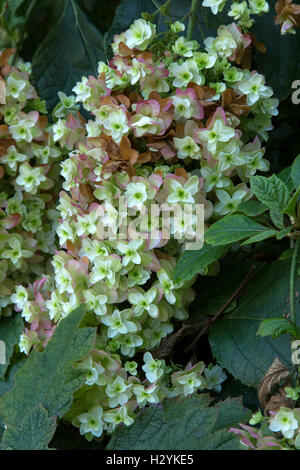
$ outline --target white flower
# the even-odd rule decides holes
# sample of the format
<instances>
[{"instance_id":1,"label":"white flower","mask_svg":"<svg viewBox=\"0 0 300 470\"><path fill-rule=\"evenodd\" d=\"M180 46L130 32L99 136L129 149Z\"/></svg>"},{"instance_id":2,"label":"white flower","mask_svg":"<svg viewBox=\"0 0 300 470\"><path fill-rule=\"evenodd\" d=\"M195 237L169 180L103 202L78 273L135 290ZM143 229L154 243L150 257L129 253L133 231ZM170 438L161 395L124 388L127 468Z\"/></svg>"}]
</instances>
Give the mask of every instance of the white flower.
<instances>
[{"instance_id":1,"label":"white flower","mask_svg":"<svg viewBox=\"0 0 300 470\"><path fill-rule=\"evenodd\" d=\"M124 334L137 331L137 326L134 322L129 320L132 314L131 309L126 309L122 311L115 310L112 315L109 315L102 317L102 323L108 326L108 330L107 335L110 339L120 334Z\"/></svg>"},{"instance_id":2,"label":"white flower","mask_svg":"<svg viewBox=\"0 0 300 470\"><path fill-rule=\"evenodd\" d=\"M181 32L185 30L185 25L182 23L178 21L175 21L175 22L171 24L171 30L176 33L177 33Z\"/></svg>"},{"instance_id":3,"label":"white flower","mask_svg":"<svg viewBox=\"0 0 300 470\"><path fill-rule=\"evenodd\" d=\"M79 236L87 235L91 234L95 234L97 229L96 222L98 218L96 211L94 211L87 214L83 216L78 215L77 219L77 223L75 224L76 228L76 234Z\"/></svg>"},{"instance_id":4,"label":"white flower","mask_svg":"<svg viewBox=\"0 0 300 470\"><path fill-rule=\"evenodd\" d=\"M141 264L141 257L138 251L140 247L142 250L142 246L144 241L143 239L138 239L140 240L132 240L128 243L122 242L118 242L116 246L118 250L123 256L122 262L123 266L126 266L131 262L138 265Z\"/></svg>"},{"instance_id":5,"label":"white flower","mask_svg":"<svg viewBox=\"0 0 300 470\"><path fill-rule=\"evenodd\" d=\"M181 386L183 393L184 396L188 396L188 395L193 393L203 384L204 380L200 378L198 373L196 372L192 372L180 376L176 378L176 382Z\"/></svg>"},{"instance_id":6,"label":"white flower","mask_svg":"<svg viewBox=\"0 0 300 470\"><path fill-rule=\"evenodd\" d=\"M113 408L119 405L125 405L129 399L132 394L130 390L132 386L131 384L127 384L121 376L117 376L114 381L110 383L106 386L106 391L105 389L106 394L109 398L108 402L110 407Z\"/></svg>"},{"instance_id":7,"label":"white flower","mask_svg":"<svg viewBox=\"0 0 300 470\"><path fill-rule=\"evenodd\" d=\"M219 118L216 118L214 124L212 128L198 131L197 136L200 141L206 143L208 151L215 152L217 147L217 142L227 142L234 137L235 133L234 129L228 126L226 126L223 120Z\"/></svg>"},{"instance_id":8,"label":"white flower","mask_svg":"<svg viewBox=\"0 0 300 470\"><path fill-rule=\"evenodd\" d=\"M104 421L108 423L109 423L108 430L110 433L114 431L115 428L118 424L123 423L127 426L131 425L134 421L133 418L128 415L127 407L124 405L120 407L115 409L104 412L103 417Z\"/></svg>"},{"instance_id":9,"label":"white flower","mask_svg":"<svg viewBox=\"0 0 300 470\"><path fill-rule=\"evenodd\" d=\"M64 120L60 118L53 126L52 128L53 132L53 138L54 142L64 138L70 131L66 125Z\"/></svg>"},{"instance_id":10,"label":"white flower","mask_svg":"<svg viewBox=\"0 0 300 470\"><path fill-rule=\"evenodd\" d=\"M11 96L16 99L20 98L21 91L22 92L26 86L26 81L22 79L18 79L13 77L13 75L10 75L7 80L6 91L7 96ZM25 98L26 100L26 96L25 94Z\"/></svg>"},{"instance_id":11,"label":"white flower","mask_svg":"<svg viewBox=\"0 0 300 470\"><path fill-rule=\"evenodd\" d=\"M241 81L237 83L237 90L246 95L247 95L247 103L250 107L260 99L258 98L268 98L272 96L273 92L271 88L265 85L265 78L262 74L254 73L247 79Z\"/></svg>"},{"instance_id":12,"label":"white flower","mask_svg":"<svg viewBox=\"0 0 300 470\"><path fill-rule=\"evenodd\" d=\"M133 313L137 316L141 315L145 311L147 311L149 315L153 318L155 318L159 315L159 311L157 306L152 302L156 299L157 291L155 288L151 288L148 292L137 292L139 291L129 293L128 298L129 302L134 305L133 309Z\"/></svg>"},{"instance_id":13,"label":"white flower","mask_svg":"<svg viewBox=\"0 0 300 470\"><path fill-rule=\"evenodd\" d=\"M251 13L258 14L263 13L261 12L267 13L269 10L269 5L267 1L265 0L249 0L249 4Z\"/></svg>"},{"instance_id":14,"label":"white flower","mask_svg":"<svg viewBox=\"0 0 300 470\"><path fill-rule=\"evenodd\" d=\"M11 295L11 301L19 308L17 309L22 309L26 303L28 299L28 293L26 289L23 286L19 285L15 287L15 293Z\"/></svg>"},{"instance_id":15,"label":"white flower","mask_svg":"<svg viewBox=\"0 0 300 470\"><path fill-rule=\"evenodd\" d=\"M216 194L220 202L215 205L215 212L221 215L225 215L237 208L239 204L240 204L247 192L246 190L240 190L242 189L235 191L231 197L226 191L222 190L218 190L217 189Z\"/></svg>"},{"instance_id":16,"label":"white flower","mask_svg":"<svg viewBox=\"0 0 300 470\"><path fill-rule=\"evenodd\" d=\"M168 183L170 189L170 193L167 199L167 203L171 204L182 203L193 203L195 202L193 197L197 192L199 188L199 179L195 174L183 185L178 182L178 181L174 179L170 179Z\"/></svg>"},{"instance_id":17,"label":"white flower","mask_svg":"<svg viewBox=\"0 0 300 470\"><path fill-rule=\"evenodd\" d=\"M46 306L49 311L49 316L52 321L53 319L57 321L61 315L62 305L61 307L62 302L62 298L60 294L56 291L51 292L51 299L46 301Z\"/></svg>"},{"instance_id":18,"label":"white flower","mask_svg":"<svg viewBox=\"0 0 300 470\"><path fill-rule=\"evenodd\" d=\"M59 225L56 231L60 241L60 245L63 246L69 240L73 242L75 239L75 232L74 225L67 221L65 221Z\"/></svg>"},{"instance_id":19,"label":"white flower","mask_svg":"<svg viewBox=\"0 0 300 470\"><path fill-rule=\"evenodd\" d=\"M202 3L203 6L208 7L209 7L214 15L215 15L222 10L225 4L225 0L204 0Z\"/></svg>"},{"instance_id":20,"label":"white flower","mask_svg":"<svg viewBox=\"0 0 300 470\"><path fill-rule=\"evenodd\" d=\"M164 269L160 269L157 273L157 276L161 285L163 289L164 295L167 301L172 305L176 302L176 297L173 291L174 290L174 286L173 282Z\"/></svg>"},{"instance_id":21,"label":"white flower","mask_svg":"<svg viewBox=\"0 0 300 470\"><path fill-rule=\"evenodd\" d=\"M7 152L1 159L1 163L6 163L9 167L11 169L14 171L16 170L18 161L19 162L23 162L29 158L25 155L19 152L18 151L14 145L10 145L12 146L8 147Z\"/></svg>"},{"instance_id":22,"label":"white flower","mask_svg":"<svg viewBox=\"0 0 300 470\"><path fill-rule=\"evenodd\" d=\"M176 63L172 63L169 67L169 69L171 76L175 77L172 83L174 87L178 88L187 87L190 82L192 81L202 86L205 80L201 72L199 72L198 67L196 61L192 59L189 59L181 64Z\"/></svg>"},{"instance_id":23,"label":"white flower","mask_svg":"<svg viewBox=\"0 0 300 470\"><path fill-rule=\"evenodd\" d=\"M269 427L271 431L276 432L281 432L283 436L289 439L293 437L295 430L298 429L298 422L296 419L292 410L288 408L284 407L280 407L279 411L276 414L270 421Z\"/></svg>"},{"instance_id":24,"label":"white flower","mask_svg":"<svg viewBox=\"0 0 300 470\"><path fill-rule=\"evenodd\" d=\"M177 156L179 159L183 159L189 157L194 159L198 159L201 158L202 153L200 148L196 143L192 137L188 136L184 138L180 138L174 137L174 140L173 138L174 145L177 150Z\"/></svg>"},{"instance_id":25,"label":"white flower","mask_svg":"<svg viewBox=\"0 0 300 470\"><path fill-rule=\"evenodd\" d=\"M73 87L72 90L77 96L76 97L76 102L83 102L88 99L91 95L91 88L87 85L88 79L87 77L83 76L81 82L77 82L76 84L77 85Z\"/></svg>"},{"instance_id":26,"label":"white flower","mask_svg":"<svg viewBox=\"0 0 300 470\"><path fill-rule=\"evenodd\" d=\"M91 310L97 315L102 316L100 315L104 315L107 313L107 309L106 304L109 298L105 295L98 294L94 292L91 290L85 290L83 293L86 302L89 310Z\"/></svg>"},{"instance_id":27,"label":"white flower","mask_svg":"<svg viewBox=\"0 0 300 470\"><path fill-rule=\"evenodd\" d=\"M87 413L80 414L77 418L80 424L80 435L86 434L90 432L93 436L98 437L102 436L103 430L103 422L102 420L103 410L101 406L95 406L90 408Z\"/></svg>"},{"instance_id":28,"label":"white flower","mask_svg":"<svg viewBox=\"0 0 300 470\"><path fill-rule=\"evenodd\" d=\"M193 50L195 46L195 42L186 40L183 36L180 36L175 42L173 46L172 45L172 50L177 54L184 57L192 57L193 55Z\"/></svg>"},{"instance_id":29,"label":"white flower","mask_svg":"<svg viewBox=\"0 0 300 470\"><path fill-rule=\"evenodd\" d=\"M126 45L130 48L136 48L140 50L145 50L155 35L156 29L155 25L142 19L134 20L134 23L130 27L125 33L125 41Z\"/></svg>"},{"instance_id":30,"label":"white flower","mask_svg":"<svg viewBox=\"0 0 300 470\"><path fill-rule=\"evenodd\" d=\"M159 402L159 399L157 394L158 388L157 384L152 384L148 387L147 388L143 385L137 384L133 386L133 392L136 397L137 403L138 403L140 408L144 407L147 403L154 404Z\"/></svg>"},{"instance_id":31,"label":"white flower","mask_svg":"<svg viewBox=\"0 0 300 470\"><path fill-rule=\"evenodd\" d=\"M140 182L136 183L129 183L126 188L124 195L127 199L128 204L128 208L135 207L139 210L142 208L144 203L147 199L147 189L145 184Z\"/></svg>"},{"instance_id":32,"label":"white flower","mask_svg":"<svg viewBox=\"0 0 300 470\"><path fill-rule=\"evenodd\" d=\"M152 355L150 352L146 352L143 357L144 364L142 368L145 373L147 379L150 383L154 383L155 382L160 378L161 378L164 373L164 361L162 360L157 360L153 359Z\"/></svg>"}]
</instances>

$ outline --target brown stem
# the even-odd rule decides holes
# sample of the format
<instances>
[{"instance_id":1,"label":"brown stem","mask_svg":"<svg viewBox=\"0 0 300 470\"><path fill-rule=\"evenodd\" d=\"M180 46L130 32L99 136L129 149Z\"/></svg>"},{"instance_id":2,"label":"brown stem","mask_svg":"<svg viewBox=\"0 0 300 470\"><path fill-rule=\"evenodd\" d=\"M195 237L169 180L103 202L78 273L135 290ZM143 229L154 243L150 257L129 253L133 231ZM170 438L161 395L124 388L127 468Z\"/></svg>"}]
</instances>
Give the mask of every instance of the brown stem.
<instances>
[{"instance_id":1,"label":"brown stem","mask_svg":"<svg viewBox=\"0 0 300 470\"><path fill-rule=\"evenodd\" d=\"M211 326L227 308L237 296L248 281L251 275L255 268L255 265L252 265L242 282L218 312L209 320L189 346L185 349L185 352L187 352L193 348L194 346L204 334L208 331Z\"/></svg>"}]
</instances>

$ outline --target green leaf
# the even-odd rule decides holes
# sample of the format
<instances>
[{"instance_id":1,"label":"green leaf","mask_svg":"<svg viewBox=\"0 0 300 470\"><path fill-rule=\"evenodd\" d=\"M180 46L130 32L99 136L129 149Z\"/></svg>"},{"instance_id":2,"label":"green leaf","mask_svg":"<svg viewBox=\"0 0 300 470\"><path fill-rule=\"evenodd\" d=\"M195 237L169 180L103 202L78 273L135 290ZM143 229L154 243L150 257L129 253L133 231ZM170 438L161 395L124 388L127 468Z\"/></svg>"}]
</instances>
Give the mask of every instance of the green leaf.
<instances>
[{"instance_id":1,"label":"green leaf","mask_svg":"<svg viewBox=\"0 0 300 470\"><path fill-rule=\"evenodd\" d=\"M6 374L8 376L6 380L0 380L0 397L5 393L12 388L14 376L17 370L24 364L24 360L21 360L8 368L8 370ZM0 442L4 431L4 424L0 414Z\"/></svg>"},{"instance_id":2,"label":"green leaf","mask_svg":"<svg viewBox=\"0 0 300 470\"><path fill-rule=\"evenodd\" d=\"M40 45L33 58L32 65L32 80L38 91L40 98L46 100L48 109L52 110L58 100L57 95L57 91L62 91L69 95L76 82L81 80L82 76L97 75L97 65L99 61L105 60L103 36L89 21L87 17L79 8L75 0L63 0L61 15L56 25Z\"/></svg>"},{"instance_id":3,"label":"green leaf","mask_svg":"<svg viewBox=\"0 0 300 470\"><path fill-rule=\"evenodd\" d=\"M270 335L274 338L276 338L285 333L289 333L293 335L297 335L297 329L292 322L285 318L270 318L262 321L258 329L257 334L263 337Z\"/></svg>"},{"instance_id":4,"label":"green leaf","mask_svg":"<svg viewBox=\"0 0 300 470\"><path fill-rule=\"evenodd\" d=\"M205 238L206 242L214 246L220 245L224 245L238 241L246 238L253 235L256 235L261 232L265 232L267 228L254 220L244 215L228 215L216 222L207 230L205 234Z\"/></svg>"},{"instance_id":5,"label":"green leaf","mask_svg":"<svg viewBox=\"0 0 300 470\"><path fill-rule=\"evenodd\" d=\"M289 214L287 215L295 216L295 211L297 203L299 198L300 192L300 185L288 203L284 210L284 213Z\"/></svg>"},{"instance_id":6,"label":"green leaf","mask_svg":"<svg viewBox=\"0 0 300 470\"><path fill-rule=\"evenodd\" d=\"M274 174L269 178L262 176L254 176L250 177L251 187L252 190L258 199L271 210L277 212L282 212L288 203L289 199L289 191L283 181Z\"/></svg>"},{"instance_id":7,"label":"green leaf","mask_svg":"<svg viewBox=\"0 0 300 470\"><path fill-rule=\"evenodd\" d=\"M23 331L24 327L23 320L20 314L17 314L12 317L4 318L0 319L0 340L4 342L5 348L5 362L3 365L0 360L0 379L3 379L11 357L12 355L14 346L19 342L20 336ZM3 343L1 343L1 352L2 350Z\"/></svg>"},{"instance_id":8,"label":"green leaf","mask_svg":"<svg viewBox=\"0 0 300 470\"><path fill-rule=\"evenodd\" d=\"M266 77L266 84L273 88L275 96L281 100L290 96L292 91L291 86L292 82L300 77L300 61L294 59L300 56L300 42L299 38L300 34L299 27L295 35L291 34L281 35L280 30L280 26L274 24L275 8L275 4L277 0L269 0L270 9L269 13L259 16L255 15L255 24L251 30L257 37L259 41L261 41L266 45L267 51L266 53L255 52L254 60L256 65L253 67Z\"/></svg>"},{"instance_id":9,"label":"green leaf","mask_svg":"<svg viewBox=\"0 0 300 470\"><path fill-rule=\"evenodd\" d=\"M245 260L241 261L230 251L225 258L220 261L220 271L218 275L212 278L204 276L199 277L194 287L197 292L197 297L195 302L193 302L190 308L189 317L186 323L197 323L203 319L203 316L214 315L220 310L239 286L241 281L245 277L251 266L251 263Z\"/></svg>"},{"instance_id":10,"label":"green leaf","mask_svg":"<svg viewBox=\"0 0 300 470\"><path fill-rule=\"evenodd\" d=\"M183 254L179 259L175 268L174 275L174 281L185 280L189 280L193 278L196 274L200 272L209 265L213 262L219 259L229 248L223 246L213 247L208 245L204 245L201 250L186 250Z\"/></svg>"},{"instance_id":11,"label":"green leaf","mask_svg":"<svg viewBox=\"0 0 300 470\"><path fill-rule=\"evenodd\" d=\"M279 233L277 230L272 230L270 229L265 231L251 237L242 243L241 246L253 243L259 242L272 237Z\"/></svg>"},{"instance_id":12,"label":"green leaf","mask_svg":"<svg viewBox=\"0 0 300 470\"><path fill-rule=\"evenodd\" d=\"M36 408L34 408L22 417L18 426L16 427L9 425L3 435L1 446L2 449L35 450L48 450L48 445L54 434L56 426L56 417L49 418L47 412L40 403Z\"/></svg>"},{"instance_id":13,"label":"green leaf","mask_svg":"<svg viewBox=\"0 0 300 470\"><path fill-rule=\"evenodd\" d=\"M282 211L274 210L271 209L270 212L270 217L273 223L277 228L281 229L284 227L283 218L283 209Z\"/></svg>"},{"instance_id":14,"label":"green leaf","mask_svg":"<svg viewBox=\"0 0 300 470\"><path fill-rule=\"evenodd\" d=\"M278 232L277 231L276 238L277 240L281 240L281 239L286 237L292 230L292 226L287 226L289 227L284 227L283 229Z\"/></svg>"},{"instance_id":15,"label":"green leaf","mask_svg":"<svg viewBox=\"0 0 300 470\"><path fill-rule=\"evenodd\" d=\"M294 183L296 189L298 189L300 186L300 153L295 159L292 165L291 172L291 176Z\"/></svg>"},{"instance_id":16,"label":"green leaf","mask_svg":"<svg viewBox=\"0 0 300 470\"><path fill-rule=\"evenodd\" d=\"M46 409L49 418L62 416L69 408L72 402L73 392L81 386L85 378L85 373L72 367L75 361L87 355L94 344L96 333L96 328L78 328L84 314L84 308L80 307L65 318L59 323L51 339L43 352L33 350L23 366L16 372L13 387L0 398L0 413L6 426L13 428L17 431L22 432L21 423L25 420L26 425L37 417L30 417L30 412L40 404Z\"/></svg>"},{"instance_id":17,"label":"green leaf","mask_svg":"<svg viewBox=\"0 0 300 470\"><path fill-rule=\"evenodd\" d=\"M264 205L259 201L253 199L249 199L251 200L241 202L238 207L237 206L236 212L241 212L246 215L252 217L259 215L263 213L267 210L267 207Z\"/></svg>"},{"instance_id":18,"label":"green leaf","mask_svg":"<svg viewBox=\"0 0 300 470\"><path fill-rule=\"evenodd\" d=\"M209 339L213 355L222 366L230 372L233 376L249 386L257 386L272 362L278 357L281 362L287 366L291 365L290 336L284 335L277 339L272 339L268 337L260 338L256 333L262 320L277 317L281 318L289 312L290 304L289 295L290 259L285 260L274 262L262 270L248 285L245 293L238 301L237 307L229 313L219 318L210 330ZM300 319L300 306L297 301L296 307L297 324ZM296 277L296 291L300 291L300 278Z\"/></svg>"},{"instance_id":19,"label":"green leaf","mask_svg":"<svg viewBox=\"0 0 300 470\"><path fill-rule=\"evenodd\" d=\"M240 449L239 441L233 437L232 433L228 433L227 428L249 419L250 412L243 409L240 398L227 400L214 407L209 407L209 397L205 394L199 395L195 394L186 398L176 399L167 399L163 401L162 406L152 406L142 411L130 428L121 427L116 431L107 448L111 450L138 450L142 449L153 450L219 450Z\"/></svg>"},{"instance_id":20,"label":"green leaf","mask_svg":"<svg viewBox=\"0 0 300 470\"><path fill-rule=\"evenodd\" d=\"M296 189L291 174L292 168L293 167L289 166L285 168L277 175L283 182L284 182L288 189L290 193L294 190Z\"/></svg>"}]
</instances>

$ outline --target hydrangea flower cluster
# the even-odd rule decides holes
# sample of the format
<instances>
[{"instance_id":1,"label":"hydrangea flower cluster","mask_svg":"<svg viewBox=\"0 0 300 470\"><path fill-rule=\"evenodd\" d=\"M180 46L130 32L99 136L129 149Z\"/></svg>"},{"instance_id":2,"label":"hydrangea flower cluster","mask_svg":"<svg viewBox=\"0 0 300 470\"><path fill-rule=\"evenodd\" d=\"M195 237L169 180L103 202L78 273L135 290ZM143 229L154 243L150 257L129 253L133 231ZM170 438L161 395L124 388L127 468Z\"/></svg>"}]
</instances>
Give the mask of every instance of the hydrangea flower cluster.
<instances>
[{"instance_id":1,"label":"hydrangea flower cluster","mask_svg":"<svg viewBox=\"0 0 300 470\"><path fill-rule=\"evenodd\" d=\"M54 143L51 128L47 122L45 103L39 99L35 90L30 83L30 64L18 58L13 66L12 56L15 52L11 49L2 50L0 58L0 114L1 118L0 135L0 220L1 227L0 238L0 298L0 315L11 315L13 303L19 312L22 308L27 296L26 290L20 284L35 281L45 270L46 262L55 251L55 209L56 197L54 187L59 171L59 163L63 151Z\"/></svg>"},{"instance_id":2,"label":"hydrangea flower cluster","mask_svg":"<svg viewBox=\"0 0 300 470\"><path fill-rule=\"evenodd\" d=\"M268 12L270 8L268 2L265 0L245 0L241 1L230 1L230 7L228 12L228 16L238 23L240 27L247 29L251 27L254 23L253 15L259 15ZM215 15L223 10L226 4L226 0L204 0L202 3L203 6L210 8L212 13Z\"/></svg>"},{"instance_id":3,"label":"hydrangea flower cluster","mask_svg":"<svg viewBox=\"0 0 300 470\"><path fill-rule=\"evenodd\" d=\"M230 431L240 436L241 438L241 443L251 450L283 450L300 449L300 408L294 408L292 409L282 406L276 412L270 412L270 417L265 417L259 412L255 413L250 420L249 425L239 424L240 428L231 428ZM252 427L258 424L260 424L260 428Z\"/></svg>"},{"instance_id":4,"label":"hydrangea flower cluster","mask_svg":"<svg viewBox=\"0 0 300 470\"><path fill-rule=\"evenodd\" d=\"M21 351L28 353L32 347L43 347L45 331L53 331L57 323L81 304L85 304L87 313L83 323L97 327L98 334L95 348L88 357L77 363L76 367L86 371L86 383L76 394L73 405L66 418L80 428L80 432L88 437L100 437L104 431L112 432L118 423L131 424L138 410L148 403L157 403L165 397L186 395L204 389L219 391L226 377L220 366L188 365L184 371L175 369L162 359L155 359L151 353L174 328L174 324L188 317L187 307L194 297L191 281L174 282L173 275L176 260L184 248L184 241L196 235L196 222L193 218L188 227L183 219L170 227L171 238L165 235L163 214L152 213L152 208L158 205L170 211L175 204L180 208L187 204L203 204L205 225L235 210L241 202L250 198L249 176L269 168L262 145L272 127L271 118L276 115L278 102L260 74L239 67L252 42L250 36L242 33L236 24L220 27L216 38L206 38L204 50L200 50L199 44L177 34L185 27L178 22L171 27L172 42L168 48L163 41L155 42L156 26L140 18L134 22L127 31L115 36L112 46L114 55L108 64L99 62L97 76L84 77L73 88L74 96L60 95L60 102L53 112L52 140L69 156L61 162L62 187L57 208L59 215L56 231L60 247L53 256L52 265L40 279L27 288L19 287L11 299L35 334L24 331L20 341ZM87 122L78 112L79 103L90 114ZM121 203L126 200L126 211L121 210Z\"/></svg>"}]
</instances>

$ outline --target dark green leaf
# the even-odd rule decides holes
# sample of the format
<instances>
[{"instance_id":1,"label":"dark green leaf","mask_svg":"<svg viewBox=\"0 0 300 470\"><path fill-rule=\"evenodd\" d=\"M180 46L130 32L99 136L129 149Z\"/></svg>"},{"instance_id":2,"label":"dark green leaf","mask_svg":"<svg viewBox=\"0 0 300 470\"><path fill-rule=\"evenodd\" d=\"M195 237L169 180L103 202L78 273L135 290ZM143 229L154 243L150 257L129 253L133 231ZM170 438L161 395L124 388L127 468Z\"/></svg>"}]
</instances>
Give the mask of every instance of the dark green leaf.
<instances>
[{"instance_id":1,"label":"dark green leaf","mask_svg":"<svg viewBox=\"0 0 300 470\"><path fill-rule=\"evenodd\" d=\"M49 418L47 412L40 403L36 408L34 408L22 417L17 427L10 425L8 426L3 435L3 439L1 445L2 449L35 450L48 450L48 445L55 431L56 425L56 417Z\"/></svg>"},{"instance_id":2,"label":"dark green leaf","mask_svg":"<svg viewBox=\"0 0 300 470\"><path fill-rule=\"evenodd\" d=\"M246 215L252 217L259 215L263 213L267 210L267 207L263 205L260 201L257 201L253 199L249 199L251 200L241 202L238 207L236 211L241 212Z\"/></svg>"},{"instance_id":3,"label":"dark green leaf","mask_svg":"<svg viewBox=\"0 0 300 470\"><path fill-rule=\"evenodd\" d=\"M196 274L200 272L209 265L213 262L219 259L229 248L223 246L213 247L208 245L204 245L201 250L186 250L183 254L179 259L175 268L174 275L174 281L185 280L189 280L193 278Z\"/></svg>"},{"instance_id":4,"label":"dark green leaf","mask_svg":"<svg viewBox=\"0 0 300 470\"><path fill-rule=\"evenodd\" d=\"M258 328L257 335L264 337L269 335L275 338L279 337L282 333L289 333L295 335L297 334L297 330L295 326L288 319L284 318L270 318L262 321Z\"/></svg>"},{"instance_id":5,"label":"dark green leaf","mask_svg":"<svg viewBox=\"0 0 300 470\"><path fill-rule=\"evenodd\" d=\"M105 60L103 36L89 21L85 14L80 10L75 0L62 0L62 11L59 21L42 43L34 55L32 63L33 71L32 79L39 93L40 98L46 100L48 109L51 110L58 101L57 92L62 91L69 95L76 82L81 80L82 76L97 75L97 62Z\"/></svg>"},{"instance_id":6,"label":"dark green leaf","mask_svg":"<svg viewBox=\"0 0 300 470\"><path fill-rule=\"evenodd\" d=\"M299 198L300 192L300 185L297 190L292 197L288 203L284 210L284 213L289 214L287 215L295 216L295 211L297 203Z\"/></svg>"},{"instance_id":7,"label":"dark green leaf","mask_svg":"<svg viewBox=\"0 0 300 470\"><path fill-rule=\"evenodd\" d=\"M294 161L292 165L291 172L291 176L294 183L296 189L298 189L300 186L300 154L299 154Z\"/></svg>"},{"instance_id":8,"label":"dark green leaf","mask_svg":"<svg viewBox=\"0 0 300 470\"><path fill-rule=\"evenodd\" d=\"M293 167L289 166L285 168L277 175L283 182L284 182L288 189L290 193L294 190L295 190L295 186L293 181L291 173L292 168Z\"/></svg>"},{"instance_id":9,"label":"dark green leaf","mask_svg":"<svg viewBox=\"0 0 300 470\"><path fill-rule=\"evenodd\" d=\"M229 426L235 425L241 421L245 422L249 417L249 412L242 409L241 399L230 399L220 403L215 407L209 407L209 396L195 394L189 397L180 399L167 399L159 406L152 406L142 411L130 428L120 427L115 433L107 447L111 450L138 450L142 449L153 450L219 450L240 449L239 442L227 431Z\"/></svg>"},{"instance_id":10,"label":"dark green leaf","mask_svg":"<svg viewBox=\"0 0 300 470\"><path fill-rule=\"evenodd\" d=\"M282 212L288 203L289 199L289 191L283 181L274 174L269 178L262 176L252 176L250 179L251 184L251 188L254 193L259 200L270 209L275 212Z\"/></svg>"},{"instance_id":11,"label":"dark green leaf","mask_svg":"<svg viewBox=\"0 0 300 470\"><path fill-rule=\"evenodd\" d=\"M0 413L6 425L22 432L21 425L27 414L26 425L35 417L30 417L30 412L40 404L46 409L49 418L62 416L69 408L72 402L74 391L80 387L84 381L85 376L83 372L72 367L75 361L87 355L94 343L96 332L95 328L78 328L84 314L84 308L80 307L65 318L60 322L47 346L43 352L33 350L23 367L16 372L13 387L0 398Z\"/></svg>"},{"instance_id":12,"label":"dark green leaf","mask_svg":"<svg viewBox=\"0 0 300 470\"><path fill-rule=\"evenodd\" d=\"M0 339L2 343L0 343L0 357L1 359L3 349L5 352L5 361L4 365L0 359L0 379L3 378L9 363L13 350L14 346L19 342L20 336L23 331L24 327L23 320L20 314L13 315L15 316L0 319Z\"/></svg>"},{"instance_id":13,"label":"dark green leaf","mask_svg":"<svg viewBox=\"0 0 300 470\"><path fill-rule=\"evenodd\" d=\"M277 339L273 339L269 337L261 338L255 335L262 320L277 317L281 318L288 314L290 306L289 293L290 259L275 262L263 269L247 287L246 293L239 299L237 307L231 312L220 318L212 327L210 331L209 339L213 354L220 364L236 378L250 386L257 386L270 365L277 356L284 365L290 365L291 361L290 346L290 336L284 335ZM296 303L296 313L299 322L300 316L300 305ZM300 280L297 276L296 283L296 291L300 290Z\"/></svg>"},{"instance_id":14,"label":"dark green leaf","mask_svg":"<svg viewBox=\"0 0 300 470\"><path fill-rule=\"evenodd\" d=\"M227 244L235 242L257 234L266 231L268 228L260 224L254 220L244 215L239 215L228 215L216 222L207 230L205 234L205 238L206 242L214 246Z\"/></svg>"},{"instance_id":15,"label":"dark green leaf","mask_svg":"<svg viewBox=\"0 0 300 470\"><path fill-rule=\"evenodd\" d=\"M241 246L253 243L259 242L272 237L279 233L277 230L271 230L269 229L265 231L251 237L242 243Z\"/></svg>"},{"instance_id":16,"label":"dark green leaf","mask_svg":"<svg viewBox=\"0 0 300 470\"><path fill-rule=\"evenodd\" d=\"M190 323L198 323L203 316L214 315L220 310L239 286L252 265L246 261L240 261L230 252L220 263L220 273L215 277L199 277L194 287L197 292L197 297L191 306L189 318L186 322Z\"/></svg>"}]
</instances>

